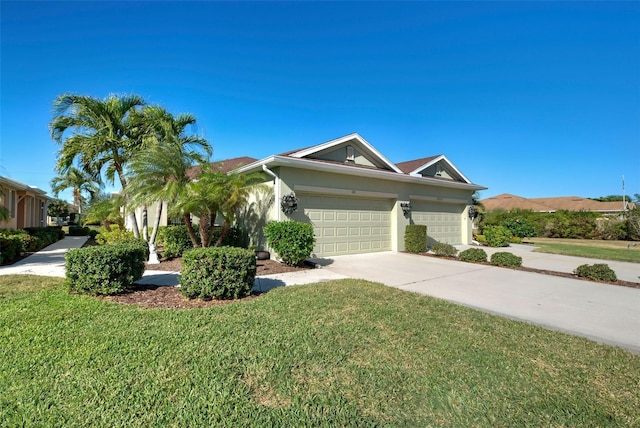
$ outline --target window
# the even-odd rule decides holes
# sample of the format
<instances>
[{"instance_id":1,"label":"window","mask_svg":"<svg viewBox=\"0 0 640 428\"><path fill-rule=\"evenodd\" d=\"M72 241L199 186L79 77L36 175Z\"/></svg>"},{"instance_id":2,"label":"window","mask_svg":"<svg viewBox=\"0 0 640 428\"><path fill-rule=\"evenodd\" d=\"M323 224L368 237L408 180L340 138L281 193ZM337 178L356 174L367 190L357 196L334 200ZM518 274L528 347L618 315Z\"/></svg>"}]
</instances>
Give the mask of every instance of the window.
<instances>
[{"instance_id":1,"label":"window","mask_svg":"<svg viewBox=\"0 0 640 428\"><path fill-rule=\"evenodd\" d=\"M16 212L15 214L16 204L16 194L15 190L7 189L6 189L4 193L4 198L3 202L6 208L8 209L9 213L9 218L15 218Z\"/></svg>"}]
</instances>

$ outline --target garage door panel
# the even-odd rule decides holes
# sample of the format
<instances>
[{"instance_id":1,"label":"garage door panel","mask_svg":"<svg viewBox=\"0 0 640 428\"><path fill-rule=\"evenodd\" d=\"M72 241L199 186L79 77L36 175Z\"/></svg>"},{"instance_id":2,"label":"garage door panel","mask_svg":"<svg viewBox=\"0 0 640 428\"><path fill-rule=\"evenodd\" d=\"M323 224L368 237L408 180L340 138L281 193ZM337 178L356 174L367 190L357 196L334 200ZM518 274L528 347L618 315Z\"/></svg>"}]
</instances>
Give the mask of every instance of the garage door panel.
<instances>
[{"instance_id":1,"label":"garage door panel","mask_svg":"<svg viewBox=\"0 0 640 428\"><path fill-rule=\"evenodd\" d=\"M462 240L462 216L465 206L460 204L428 203L411 201L412 208L411 217L413 223L427 226L428 245L431 246L437 242L441 242L456 245L461 244Z\"/></svg>"},{"instance_id":2,"label":"garage door panel","mask_svg":"<svg viewBox=\"0 0 640 428\"><path fill-rule=\"evenodd\" d=\"M391 250L391 217L390 212L395 201L379 199L364 199L333 196L299 194L299 206L312 224L316 238L316 244L314 252L317 256L325 256Z\"/></svg>"}]
</instances>

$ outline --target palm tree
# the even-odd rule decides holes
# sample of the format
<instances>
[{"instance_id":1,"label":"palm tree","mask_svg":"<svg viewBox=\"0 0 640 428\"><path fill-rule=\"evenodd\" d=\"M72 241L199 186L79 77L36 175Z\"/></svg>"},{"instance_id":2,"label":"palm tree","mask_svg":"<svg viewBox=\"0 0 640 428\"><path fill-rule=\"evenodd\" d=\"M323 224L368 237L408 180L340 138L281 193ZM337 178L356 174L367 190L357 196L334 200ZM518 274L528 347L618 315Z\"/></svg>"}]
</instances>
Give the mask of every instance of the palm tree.
<instances>
[{"instance_id":1,"label":"palm tree","mask_svg":"<svg viewBox=\"0 0 640 428\"><path fill-rule=\"evenodd\" d=\"M143 233L146 239L146 210L147 204L158 202L152 235L148 240L150 248L150 260L156 260L154 244L160 222L164 201L172 208L172 214L179 213L188 227L192 227L188 213L177 212L178 202L190 180L188 173L195 163L205 163L211 153L211 148L207 141L195 135L185 133L187 127L195 125L195 118L188 114L182 114L175 117L161 107L149 106L134 114L132 120L134 127L133 133L146 149L140 151L132 158L127 170L129 186L125 193L130 197L132 206L143 206Z\"/></svg>"},{"instance_id":2,"label":"palm tree","mask_svg":"<svg viewBox=\"0 0 640 428\"><path fill-rule=\"evenodd\" d=\"M81 170L73 166L68 169L66 173L58 176L51 180L51 184L54 197L58 197L59 193L67 189L71 188L73 192L73 204L79 207L79 214L82 214L82 206L85 201L82 193L88 193L91 199L100 191L99 178L93 177Z\"/></svg>"},{"instance_id":3,"label":"palm tree","mask_svg":"<svg viewBox=\"0 0 640 428\"><path fill-rule=\"evenodd\" d=\"M93 198L88 207L84 219L84 223L100 223L107 231L111 231L111 225L117 225L122 231L124 228L124 220L120 212L120 208L123 203L122 196L117 194L111 195L100 193Z\"/></svg>"},{"instance_id":4,"label":"palm tree","mask_svg":"<svg viewBox=\"0 0 640 428\"><path fill-rule=\"evenodd\" d=\"M132 124L130 120L131 114L146 103L137 95L118 96L112 95L102 100L93 97L62 94L53 102L54 117L49 126L52 138L62 146L59 152L56 168L59 173L64 174L77 162L81 170L93 176L100 176L104 174L108 182L113 184L116 174L124 191L127 186L125 168L132 155L140 148L140 140L131 137ZM129 211L129 218L135 237L140 236L134 211ZM72 135L66 136L66 130L73 130Z\"/></svg>"}]
</instances>

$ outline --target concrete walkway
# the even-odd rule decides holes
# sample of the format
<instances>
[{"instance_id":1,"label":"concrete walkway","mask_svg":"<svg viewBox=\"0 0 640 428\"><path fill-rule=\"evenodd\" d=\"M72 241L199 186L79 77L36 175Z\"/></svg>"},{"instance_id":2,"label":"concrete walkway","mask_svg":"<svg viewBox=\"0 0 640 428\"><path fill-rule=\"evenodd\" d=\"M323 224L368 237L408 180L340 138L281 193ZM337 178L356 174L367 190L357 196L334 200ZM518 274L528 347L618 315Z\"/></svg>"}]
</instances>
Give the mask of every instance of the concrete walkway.
<instances>
[{"instance_id":1,"label":"concrete walkway","mask_svg":"<svg viewBox=\"0 0 640 428\"><path fill-rule=\"evenodd\" d=\"M21 274L28 274L44 276L65 277L65 263L64 254L70 249L81 248L89 238L85 236L66 236L65 238L17 262L12 265L0 267L0 275Z\"/></svg>"},{"instance_id":2,"label":"concrete walkway","mask_svg":"<svg viewBox=\"0 0 640 428\"><path fill-rule=\"evenodd\" d=\"M403 253L384 252L380 253L334 257L323 261L327 264L324 269L349 277L366 279L409 291L440 298L484 311L535 324L551 329L586 337L599 342L621 347L640 354L640 289L624 287L495 267ZM598 262L591 259L590 264Z\"/></svg>"}]
</instances>

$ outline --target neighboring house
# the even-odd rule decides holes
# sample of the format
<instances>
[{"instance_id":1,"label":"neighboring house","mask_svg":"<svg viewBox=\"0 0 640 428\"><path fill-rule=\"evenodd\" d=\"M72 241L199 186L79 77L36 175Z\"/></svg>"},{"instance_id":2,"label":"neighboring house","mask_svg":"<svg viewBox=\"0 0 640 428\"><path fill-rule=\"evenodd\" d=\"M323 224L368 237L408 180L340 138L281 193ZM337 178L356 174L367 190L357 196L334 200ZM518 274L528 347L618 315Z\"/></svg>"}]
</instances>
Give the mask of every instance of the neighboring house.
<instances>
[{"instance_id":1,"label":"neighboring house","mask_svg":"<svg viewBox=\"0 0 640 428\"><path fill-rule=\"evenodd\" d=\"M51 199L44 191L35 187L4 177L0 176L0 183L2 194L2 203L7 209L9 213L9 220L0 223L0 228L9 228L42 227L47 226L47 214L48 204Z\"/></svg>"},{"instance_id":2,"label":"neighboring house","mask_svg":"<svg viewBox=\"0 0 640 428\"><path fill-rule=\"evenodd\" d=\"M633 202L627 201L623 205L623 201L611 202L602 202L576 196L543 198L524 198L516 195L506 194L502 194L494 197L484 199L480 201L483 205L486 211L490 211L499 209L508 211L516 209L527 210L531 210L537 212L553 212L561 210L576 211L588 211L613 214L632 209L636 206Z\"/></svg>"},{"instance_id":3,"label":"neighboring house","mask_svg":"<svg viewBox=\"0 0 640 428\"><path fill-rule=\"evenodd\" d=\"M292 219L312 224L316 238L315 257L383 251L403 251L405 226L411 224L426 224L430 247L435 241L453 244L467 244L471 242L472 226L468 214L473 192L487 188L472 183L443 154L394 164L358 134L354 133L325 143L272 156L249 163L233 170L242 173L265 172L270 180L265 184L271 191L263 191L252 202L242 217L254 245L262 246L261 228L267 221ZM289 214L282 206L287 200L292 204L297 204L297 209Z\"/></svg>"}]
</instances>

